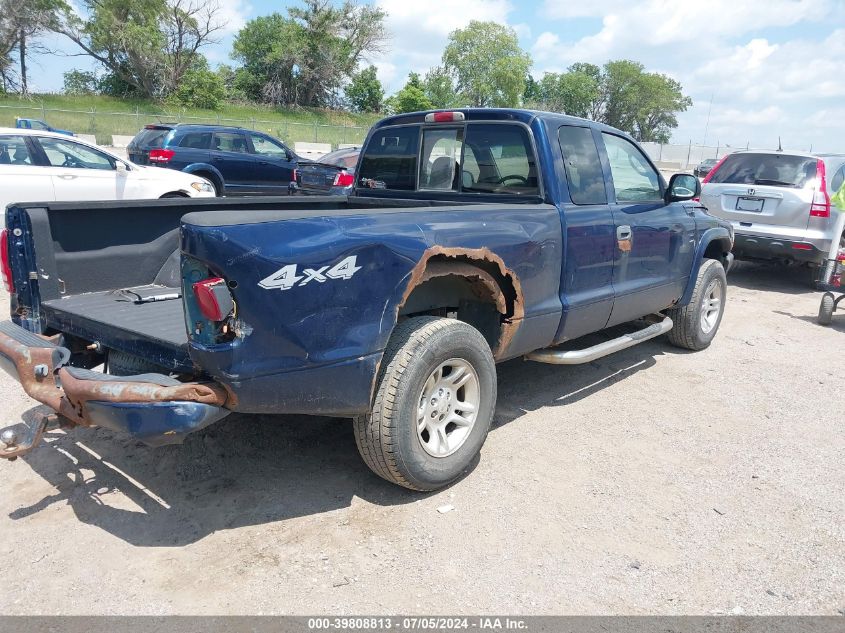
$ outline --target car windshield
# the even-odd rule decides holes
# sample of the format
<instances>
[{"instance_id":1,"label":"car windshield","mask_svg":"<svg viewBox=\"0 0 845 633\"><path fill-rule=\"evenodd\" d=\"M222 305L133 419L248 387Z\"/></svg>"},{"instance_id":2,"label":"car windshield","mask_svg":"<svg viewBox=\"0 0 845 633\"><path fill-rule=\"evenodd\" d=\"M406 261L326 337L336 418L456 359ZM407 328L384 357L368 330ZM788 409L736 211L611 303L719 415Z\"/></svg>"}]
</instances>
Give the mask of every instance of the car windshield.
<instances>
[{"instance_id":1,"label":"car windshield","mask_svg":"<svg viewBox=\"0 0 845 633\"><path fill-rule=\"evenodd\" d=\"M751 184L802 188L816 177L817 159L812 157L800 156L786 154L754 153L744 153L729 155L716 172L710 177L710 183L742 184L751 185Z\"/></svg>"}]
</instances>

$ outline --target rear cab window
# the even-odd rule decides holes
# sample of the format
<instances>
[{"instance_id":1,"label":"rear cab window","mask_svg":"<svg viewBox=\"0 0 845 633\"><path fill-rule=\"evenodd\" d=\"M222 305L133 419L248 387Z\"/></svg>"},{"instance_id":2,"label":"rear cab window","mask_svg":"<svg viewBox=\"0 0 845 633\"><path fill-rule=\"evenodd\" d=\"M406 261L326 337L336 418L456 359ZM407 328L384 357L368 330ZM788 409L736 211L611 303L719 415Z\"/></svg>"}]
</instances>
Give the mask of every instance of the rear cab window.
<instances>
[{"instance_id":1,"label":"rear cab window","mask_svg":"<svg viewBox=\"0 0 845 633\"><path fill-rule=\"evenodd\" d=\"M463 124L397 126L376 131L365 148L358 181L359 187L385 190L479 194L539 195L539 180L536 158L527 127L508 123L469 123Z\"/></svg>"},{"instance_id":2,"label":"rear cab window","mask_svg":"<svg viewBox=\"0 0 845 633\"><path fill-rule=\"evenodd\" d=\"M817 175L818 158L778 153L736 153L727 156L720 166L710 177L709 182L719 184L763 185L796 188L801 188L813 182Z\"/></svg>"}]
</instances>

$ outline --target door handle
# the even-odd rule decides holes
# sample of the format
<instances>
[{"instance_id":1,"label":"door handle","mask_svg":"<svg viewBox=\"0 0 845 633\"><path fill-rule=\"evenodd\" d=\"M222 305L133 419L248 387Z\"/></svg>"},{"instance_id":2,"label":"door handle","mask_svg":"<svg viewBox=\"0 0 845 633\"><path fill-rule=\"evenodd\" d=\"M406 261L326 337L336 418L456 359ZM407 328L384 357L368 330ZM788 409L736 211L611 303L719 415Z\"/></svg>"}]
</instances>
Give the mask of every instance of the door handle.
<instances>
[{"instance_id":1,"label":"door handle","mask_svg":"<svg viewBox=\"0 0 845 633\"><path fill-rule=\"evenodd\" d=\"M622 225L617 227L617 245L620 251L628 254L632 249L632 228L628 225Z\"/></svg>"},{"instance_id":2,"label":"door handle","mask_svg":"<svg viewBox=\"0 0 845 633\"><path fill-rule=\"evenodd\" d=\"M64 179L65 180L72 180L76 178L77 176L73 174L60 174L60 178Z\"/></svg>"}]
</instances>

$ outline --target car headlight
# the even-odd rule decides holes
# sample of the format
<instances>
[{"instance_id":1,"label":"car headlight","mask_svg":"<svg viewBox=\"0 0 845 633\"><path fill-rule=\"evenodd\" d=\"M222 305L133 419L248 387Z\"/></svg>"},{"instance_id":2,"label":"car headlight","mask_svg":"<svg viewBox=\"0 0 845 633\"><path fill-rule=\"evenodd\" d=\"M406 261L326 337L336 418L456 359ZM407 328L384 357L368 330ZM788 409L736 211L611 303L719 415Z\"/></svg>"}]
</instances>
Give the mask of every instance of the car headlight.
<instances>
[{"instance_id":1,"label":"car headlight","mask_svg":"<svg viewBox=\"0 0 845 633\"><path fill-rule=\"evenodd\" d=\"M213 186L209 183L204 181L199 181L197 182L192 182L191 185L192 188L199 192L209 192L213 193L215 191Z\"/></svg>"}]
</instances>

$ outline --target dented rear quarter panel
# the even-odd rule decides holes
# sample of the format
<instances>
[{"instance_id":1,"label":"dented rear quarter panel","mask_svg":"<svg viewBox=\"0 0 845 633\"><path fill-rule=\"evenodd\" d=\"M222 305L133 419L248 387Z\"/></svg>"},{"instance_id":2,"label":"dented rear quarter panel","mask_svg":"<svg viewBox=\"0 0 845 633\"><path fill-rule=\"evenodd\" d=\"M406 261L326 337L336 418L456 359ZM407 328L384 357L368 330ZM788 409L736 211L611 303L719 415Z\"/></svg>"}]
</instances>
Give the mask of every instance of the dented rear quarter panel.
<instances>
[{"instance_id":1,"label":"dented rear quarter panel","mask_svg":"<svg viewBox=\"0 0 845 633\"><path fill-rule=\"evenodd\" d=\"M506 347L497 354L500 361L550 344L560 322L561 229L558 208L545 204L482 205L381 210L330 216L273 220L269 211L266 220L228 225L202 226L186 215L182 227L182 252L206 264L212 272L238 284L232 291L243 328L234 342L207 346L192 340L189 351L193 361L236 393L238 411L351 415L368 410L375 374L414 270L431 248L489 250L518 282L522 303ZM321 283L313 281L284 290L262 288L258 283L284 266L295 264L298 271L331 266L352 255L360 269L349 279L328 279Z\"/></svg>"}]
</instances>

